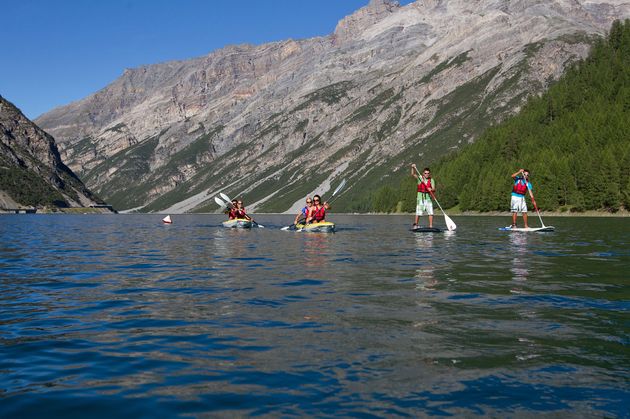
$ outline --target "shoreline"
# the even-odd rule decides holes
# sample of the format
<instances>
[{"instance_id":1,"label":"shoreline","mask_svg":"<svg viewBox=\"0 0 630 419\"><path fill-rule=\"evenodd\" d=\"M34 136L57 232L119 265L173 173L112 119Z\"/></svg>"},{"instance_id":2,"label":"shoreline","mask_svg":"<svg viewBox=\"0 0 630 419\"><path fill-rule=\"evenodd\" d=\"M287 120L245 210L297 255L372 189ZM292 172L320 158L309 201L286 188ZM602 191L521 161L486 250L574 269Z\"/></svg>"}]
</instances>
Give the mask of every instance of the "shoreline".
<instances>
[{"instance_id":1,"label":"shoreline","mask_svg":"<svg viewBox=\"0 0 630 419\"><path fill-rule=\"evenodd\" d=\"M101 209L91 208L74 208L71 210L61 211L39 210L36 213L27 215L57 215L72 214L95 215L101 214L134 215L164 215L168 214L177 215L220 215L220 213L182 213L164 212L142 213L137 212L131 213L105 211ZM541 217L579 217L614 218L623 218L630 217L630 211L623 210L614 213L602 211L568 212L540 212ZM468 211L464 212L445 211L446 215L457 217L511 217L511 212L506 211L502 212L497 211L485 212ZM390 213L368 212L370 213L335 212L331 211L331 214L340 215L363 216L371 216L375 215L384 216L413 216L415 213ZM292 214L280 213L251 213L257 215L276 215L293 216ZM16 214L13 212L5 212L0 209L0 215L7 215ZM528 211L529 217L537 217L536 212ZM434 212L434 217L443 216L443 212Z\"/></svg>"}]
</instances>

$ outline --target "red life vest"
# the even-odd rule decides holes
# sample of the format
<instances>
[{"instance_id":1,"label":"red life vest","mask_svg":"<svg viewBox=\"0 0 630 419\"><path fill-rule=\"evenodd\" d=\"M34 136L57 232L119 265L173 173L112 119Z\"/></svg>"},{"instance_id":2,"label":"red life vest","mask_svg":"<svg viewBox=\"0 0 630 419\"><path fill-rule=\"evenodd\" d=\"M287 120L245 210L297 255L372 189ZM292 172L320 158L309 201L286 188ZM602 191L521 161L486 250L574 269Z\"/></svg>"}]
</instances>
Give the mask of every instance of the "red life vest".
<instances>
[{"instance_id":1,"label":"red life vest","mask_svg":"<svg viewBox=\"0 0 630 419\"><path fill-rule=\"evenodd\" d=\"M430 193L430 192L432 188L431 181L430 177L429 179L427 179L426 183L421 181L421 182L418 183L417 190L419 192L426 193Z\"/></svg>"},{"instance_id":2,"label":"red life vest","mask_svg":"<svg viewBox=\"0 0 630 419\"><path fill-rule=\"evenodd\" d=\"M513 187L513 188L512 192L520 195L524 195L527 191L528 187L527 186L527 181L522 178L517 178Z\"/></svg>"},{"instance_id":3,"label":"red life vest","mask_svg":"<svg viewBox=\"0 0 630 419\"><path fill-rule=\"evenodd\" d=\"M323 221L325 218L325 208L323 205L322 207L318 209L314 209L313 213L312 214L312 221L319 222Z\"/></svg>"},{"instance_id":4,"label":"red life vest","mask_svg":"<svg viewBox=\"0 0 630 419\"><path fill-rule=\"evenodd\" d=\"M230 209L228 215L230 220L233 219L237 218L237 211L234 207L233 209Z\"/></svg>"},{"instance_id":5,"label":"red life vest","mask_svg":"<svg viewBox=\"0 0 630 419\"><path fill-rule=\"evenodd\" d=\"M234 218L238 218L241 219L246 218L246 213L244 208L242 209L236 209L235 212L236 217Z\"/></svg>"}]
</instances>

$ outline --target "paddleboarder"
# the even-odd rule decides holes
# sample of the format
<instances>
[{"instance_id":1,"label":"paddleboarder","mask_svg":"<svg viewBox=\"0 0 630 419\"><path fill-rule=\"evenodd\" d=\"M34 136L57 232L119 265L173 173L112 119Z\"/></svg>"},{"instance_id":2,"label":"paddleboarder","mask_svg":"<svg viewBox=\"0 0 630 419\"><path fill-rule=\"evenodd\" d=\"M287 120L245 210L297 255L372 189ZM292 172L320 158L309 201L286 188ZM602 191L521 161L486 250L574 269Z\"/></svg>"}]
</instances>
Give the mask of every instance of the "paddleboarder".
<instances>
[{"instance_id":1,"label":"paddleboarder","mask_svg":"<svg viewBox=\"0 0 630 419\"><path fill-rule=\"evenodd\" d=\"M530 177L530 173L528 169L520 169L511 175L513 182L513 186L511 194L511 203L512 221L511 228L516 228L517 226L516 222L518 213L522 214L525 229L528 228L528 213L527 204L525 198L525 193L529 191L529 194L533 202L532 186L529 179Z\"/></svg>"},{"instance_id":2,"label":"paddleboarder","mask_svg":"<svg viewBox=\"0 0 630 419\"><path fill-rule=\"evenodd\" d=\"M412 229L418 226L419 217L426 213L428 216L429 224L429 228L433 228L433 205L431 200L431 196L435 191L435 182L431 175L430 169L428 167L424 168L421 174L417 171L416 164L411 164L411 174L417 181L417 201L415 219Z\"/></svg>"}]
</instances>

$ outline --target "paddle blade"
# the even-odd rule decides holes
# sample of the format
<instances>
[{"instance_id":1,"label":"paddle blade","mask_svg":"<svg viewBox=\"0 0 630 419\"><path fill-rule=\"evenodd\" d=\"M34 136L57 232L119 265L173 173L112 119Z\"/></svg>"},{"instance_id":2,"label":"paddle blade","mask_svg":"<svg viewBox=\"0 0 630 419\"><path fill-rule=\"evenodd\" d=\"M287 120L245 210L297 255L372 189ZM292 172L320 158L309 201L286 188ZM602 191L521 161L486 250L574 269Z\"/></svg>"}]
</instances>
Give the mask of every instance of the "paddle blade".
<instances>
[{"instance_id":1,"label":"paddle blade","mask_svg":"<svg viewBox=\"0 0 630 419\"><path fill-rule=\"evenodd\" d=\"M228 203L231 203L232 200L225 194L223 193L218 194Z\"/></svg>"},{"instance_id":2,"label":"paddle blade","mask_svg":"<svg viewBox=\"0 0 630 419\"><path fill-rule=\"evenodd\" d=\"M214 197L215 202L221 207L225 207L227 206L226 203L219 198L218 197Z\"/></svg>"},{"instance_id":3,"label":"paddle blade","mask_svg":"<svg viewBox=\"0 0 630 419\"><path fill-rule=\"evenodd\" d=\"M343 179L339 185L334 191L331 196L331 197L335 195L344 187L346 183L346 179Z\"/></svg>"},{"instance_id":4,"label":"paddle blade","mask_svg":"<svg viewBox=\"0 0 630 419\"><path fill-rule=\"evenodd\" d=\"M454 231L457 227L453 220L445 214L444 213L445 221L445 222L449 231Z\"/></svg>"}]
</instances>

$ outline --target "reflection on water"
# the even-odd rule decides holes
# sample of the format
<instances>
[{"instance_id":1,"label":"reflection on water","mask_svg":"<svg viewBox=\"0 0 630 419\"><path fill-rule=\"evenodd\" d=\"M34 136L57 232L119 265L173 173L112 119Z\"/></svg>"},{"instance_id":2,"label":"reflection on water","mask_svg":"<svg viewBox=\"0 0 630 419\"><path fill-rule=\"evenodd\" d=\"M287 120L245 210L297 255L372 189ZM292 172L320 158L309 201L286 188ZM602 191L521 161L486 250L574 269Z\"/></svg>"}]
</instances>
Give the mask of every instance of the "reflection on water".
<instances>
[{"instance_id":1,"label":"reflection on water","mask_svg":"<svg viewBox=\"0 0 630 419\"><path fill-rule=\"evenodd\" d=\"M527 255L529 251L528 246L528 239L531 234L523 233L513 233L508 235L509 239L510 248L509 250L513 257L512 264L510 269L513 275L513 281L527 281L529 273Z\"/></svg>"},{"instance_id":2,"label":"reflection on water","mask_svg":"<svg viewBox=\"0 0 630 419\"><path fill-rule=\"evenodd\" d=\"M330 256L328 247L329 241L334 240L333 235L328 233L315 233L301 232L295 234L300 234L304 236L300 243L302 257L295 263L300 263L308 267L313 268L321 267L327 264Z\"/></svg>"},{"instance_id":3,"label":"reflection on water","mask_svg":"<svg viewBox=\"0 0 630 419\"><path fill-rule=\"evenodd\" d=\"M0 417L72 416L163 417L188 416L496 416L626 416L628 409L628 294L627 267L630 260L627 219L554 219L555 234L514 234L498 231L499 218L459 217L457 232L417 235L408 231L408 217L351 216L335 215L337 234L305 234L278 230L291 221L282 216L257 216L267 228L247 230L221 228L222 217L203 215L175 216L173 225L163 226L159 215L100 216L5 216L0 228Z\"/></svg>"},{"instance_id":4,"label":"reflection on water","mask_svg":"<svg viewBox=\"0 0 630 419\"><path fill-rule=\"evenodd\" d=\"M437 282L437 281L434 275L435 267L435 263L433 260L436 256L433 250L434 233L428 233L424 234L420 233L415 233L416 255L417 260L421 261L421 264L416 271L417 284L416 286L418 290L430 290Z\"/></svg>"}]
</instances>

